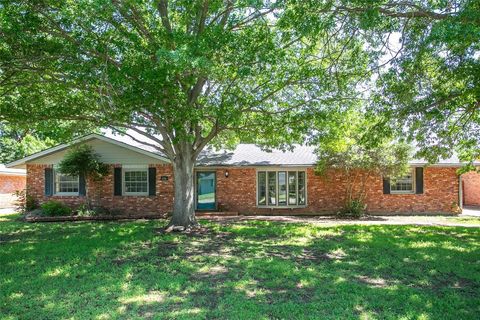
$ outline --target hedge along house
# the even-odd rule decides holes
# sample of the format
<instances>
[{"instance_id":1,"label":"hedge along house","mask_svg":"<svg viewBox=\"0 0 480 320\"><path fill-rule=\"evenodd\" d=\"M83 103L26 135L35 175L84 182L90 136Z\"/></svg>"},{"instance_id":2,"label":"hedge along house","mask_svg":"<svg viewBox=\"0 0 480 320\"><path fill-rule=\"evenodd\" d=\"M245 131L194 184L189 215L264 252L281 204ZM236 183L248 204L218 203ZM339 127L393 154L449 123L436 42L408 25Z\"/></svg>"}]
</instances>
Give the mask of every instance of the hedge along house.
<instances>
[{"instance_id":1,"label":"hedge along house","mask_svg":"<svg viewBox=\"0 0 480 320\"><path fill-rule=\"evenodd\" d=\"M136 215L166 215L173 209L174 180L173 171L169 160L159 153L123 137L109 137L93 134L76 140L69 144L60 145L9 164L12 168L27 168L27 193L41 203L51 200L61 201L73 207L85 202L87 192L93 205ZM316 156L313 147L297 146L291 153L277 150L266 152L254 145L240 144L232 151L214 151L208 148L201 154L195 168L196 197L196 207L199 211L237 212L241 214L283 214L288 215L301 214L332 214L341 209L345 201L346 181L339 172L331 171L325 178L315 175ZM391 183L388 177L370 177L366 187L366 198L367 210L372 213L458 213L462 206L462 179L456 172L461 163L454 159L450 159L427 167L425 162L417 161L411 163L411 173ZM72 177L63 175L55 169L71 145L80 143L91 145L102 161L111 167L110 173L100 182L85 183L85 177Z\"/></svg>"}]
</instances>

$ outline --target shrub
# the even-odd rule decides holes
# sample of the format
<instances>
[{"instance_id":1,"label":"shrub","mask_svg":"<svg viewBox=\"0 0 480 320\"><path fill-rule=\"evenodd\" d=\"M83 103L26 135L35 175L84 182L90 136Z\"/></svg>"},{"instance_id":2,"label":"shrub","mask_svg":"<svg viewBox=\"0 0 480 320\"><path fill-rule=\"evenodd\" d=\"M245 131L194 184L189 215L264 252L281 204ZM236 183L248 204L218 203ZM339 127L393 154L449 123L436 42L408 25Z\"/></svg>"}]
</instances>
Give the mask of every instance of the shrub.
<instances>
[{"instance_id":1,"label":"shrub","mask_svg":"<svg viewBox=\"0 0 480 320\"><path fill-rule=\"evenodd\" d=\"M66 216L70 215L72 211L69 207L62 203L54 200L43 203L41 206L43 213L43 215L48 216Z\"/></svg>"},{"instance_id":2,"label":"shrub","mask_svg":"<svg viewBox=\"0 0 480 320\"><path fill-rule=\"evenodd\" d=\"M21 213L24 214L28 212L32 211L38 208L38 203L36 199L32 196L26 193L26 190L20 190L22 191L17 191L16 190L15 195L17 199L15 203L16 210Z\"/></svg>"},{"instance_id":3,"label":"shrub","mask_svg":"<svg viewBox=\"0 0 480 320\"><path fill-rule=\"evenodd\" d=\"M346 216L350 217L357 218L361 217L364 213L366 209L366 205L361 200L357 199L353 199L349 201L348 201L343 209L340 213L341 216Z\"/></svg>"},{"instance_id":4,"label":"shrub","mask_svg":"<svg viewBox=\"0 0 480 320\"><path fill-rule=\"evenodd\" d=\"M95 210L89 208L89 206L85 204L81 204L77 209L76 212L78 216L88 217L92 216L96 216L97 214L95 211Z\"/></svg>"},{"instance_id":5,"label":"shrub","mask_svg":"<svg viewBox=\"0 0 480 320\"><path fill-rule=\"evenodd\" d=\"M90 208L90 206L86 204L82 204L82 205L78 207L76 212L78 216L90 217L97 216L105 216L110 214L108 210L109 209L107 209L103 207L98 207Z\"/></svg>"}]
</instances>

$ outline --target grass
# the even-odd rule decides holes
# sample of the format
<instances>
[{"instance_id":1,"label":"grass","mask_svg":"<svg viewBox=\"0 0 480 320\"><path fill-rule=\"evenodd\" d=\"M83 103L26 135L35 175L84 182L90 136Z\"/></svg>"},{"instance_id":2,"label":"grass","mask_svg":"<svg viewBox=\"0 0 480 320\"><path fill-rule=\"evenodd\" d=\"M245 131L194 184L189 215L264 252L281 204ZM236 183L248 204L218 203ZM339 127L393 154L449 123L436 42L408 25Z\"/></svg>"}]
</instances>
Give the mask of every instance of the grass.
<instances>
[{"instance_id":1,"label":"grass","mask_svg":"<svg viewBox=\"0 0 480 320\"><path fill-rule=\"evenodd\" d=\"M480 217L465 216L463 217L442 217L445 222L450 222L459 223L467 225L480 225Z\"/></svg>"},{"instance_id":2,"label":"grass","mask_svg":"<svg viewBox=\"0 0 480 320\"><path fill-rule=\"evenodd\" d=\"M0 319L133 319L138 318L187 319L478 319L480 308L480 229L456 227L364 226L357 225L326 227L303 224L253 221L221 225L211 222L204 222L211 232L187 235L156 233L166 221L149 221L98 223L59 223L29 224L16 221L16 215L0 216Z\"/></svg>"}]
</instances>

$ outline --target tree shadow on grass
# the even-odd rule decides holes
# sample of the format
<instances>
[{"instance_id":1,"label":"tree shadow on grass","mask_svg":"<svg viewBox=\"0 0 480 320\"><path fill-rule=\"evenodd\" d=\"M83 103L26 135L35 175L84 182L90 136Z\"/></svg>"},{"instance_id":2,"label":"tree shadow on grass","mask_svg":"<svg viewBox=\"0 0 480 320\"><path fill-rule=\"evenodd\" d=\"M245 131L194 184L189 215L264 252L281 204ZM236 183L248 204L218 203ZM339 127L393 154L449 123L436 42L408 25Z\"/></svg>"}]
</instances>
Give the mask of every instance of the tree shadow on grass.
<instances>
[{"instance_id":1,"label":"tree shadow on grass","mask_svg":"<svg viewBox=\"0 0 480 320\"><path fill-rule=\"evenodd\" d=\"M479 231L461 228L386 226L358 226L326 227L287 223L249 221L231 224L206 223L211 232L195 234L155 234L161 222L46 224L30 227L10 228L6 234L14 237L0 245L5 272L0 284L1 314L27 318L50 317L109 318L320 318L447 318L475 318L479 311L480 273Z\"/></svg>"}]
</instances>

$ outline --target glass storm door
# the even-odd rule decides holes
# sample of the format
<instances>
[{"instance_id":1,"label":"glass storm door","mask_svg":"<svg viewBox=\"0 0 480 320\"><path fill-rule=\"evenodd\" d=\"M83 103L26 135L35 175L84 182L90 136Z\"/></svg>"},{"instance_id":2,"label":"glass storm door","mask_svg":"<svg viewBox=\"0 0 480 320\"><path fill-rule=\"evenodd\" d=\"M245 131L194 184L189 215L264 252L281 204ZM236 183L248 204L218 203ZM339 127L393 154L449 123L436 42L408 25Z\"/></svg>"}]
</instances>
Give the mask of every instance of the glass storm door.
<instances>
[{"instance_id":1,"label":"glass storm door","mask_svg":"<svg viewBox=\"0 0 480 320\"><path fill-rule=\"evenodd\" d=\"M197 188L197 210L216 210L216 183L215 172L197 172L196 176Z\"/></svg>"}]
</instances>

